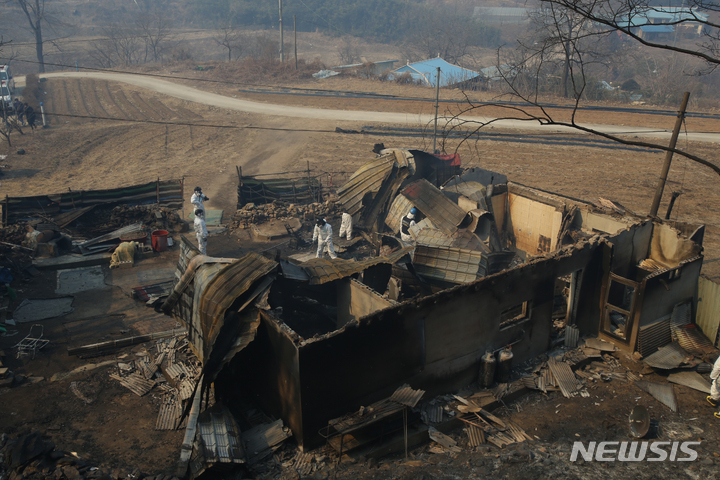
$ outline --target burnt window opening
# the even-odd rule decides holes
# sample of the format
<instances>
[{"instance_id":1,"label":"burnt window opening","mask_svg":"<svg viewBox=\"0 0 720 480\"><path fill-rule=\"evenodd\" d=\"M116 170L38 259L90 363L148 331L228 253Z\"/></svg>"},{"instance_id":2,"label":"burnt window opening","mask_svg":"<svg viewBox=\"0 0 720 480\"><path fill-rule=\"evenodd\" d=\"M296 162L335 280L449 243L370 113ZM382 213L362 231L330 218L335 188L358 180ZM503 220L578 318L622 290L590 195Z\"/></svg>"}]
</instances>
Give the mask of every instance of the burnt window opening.
<instances>
[{"instance_id":1,"label":"burnt window opening","mask_svg":"<svg viewBox=\"0 0 720 480\"><path fill-rule=\"evenodd\" d=\"M628 342L632 330L633 316L638 285L637 283L611 273L606 295L603 319L601 327L602 332L623 341Z\"/></svg>"},{"instance_id":2,"label":"burnt window opening","mask_svg":"<svg viewBox=\"0 0 720 480\"><path fill-rule=\"evenodd\" d=\"M503 311L500 318L500 328L504 329L529 319L531 310L531 302L527 301L520 304L515 305Z\"/></svg>"},{"instance_id":3,"label":"burnt window opening","mask_svg":"<svg viewBox=\"0 0 720 480\"><path fill-rule=\"evenodd\" d=\"M538 251L540 252L544 252L546 253L551 251L551 239L542 235L539 235L538 247Z\"/></svg>"}]
</instances>

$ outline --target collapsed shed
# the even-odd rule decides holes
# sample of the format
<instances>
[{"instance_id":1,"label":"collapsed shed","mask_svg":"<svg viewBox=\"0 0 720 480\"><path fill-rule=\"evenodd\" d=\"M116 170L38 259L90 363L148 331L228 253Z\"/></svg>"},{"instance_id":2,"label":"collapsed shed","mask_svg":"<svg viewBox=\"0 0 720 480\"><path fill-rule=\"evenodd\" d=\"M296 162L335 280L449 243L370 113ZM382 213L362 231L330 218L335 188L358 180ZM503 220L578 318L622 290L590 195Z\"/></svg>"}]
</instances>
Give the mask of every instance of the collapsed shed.
<instances>
[{"instance_id":1,"label":"collapsed shed","mask_svg":"<svg viewBox=\"0 0 720 480\"><path fill-rule=\"evenodd\" d=\"M358 170L338 192L340 202L363 229L380 234L384 255L361 260L314 260L298 264L250 255L238 260L200 257L192 245L184 241L175 295L164 307L188 327L190 339L215 382L217 397L231 403L241 392L249 392L274 416L284 419L301 447L315 447L323 440L319 432L333 418L388 397L403 383L427 391L429 396L460 388L476 380L481 355L512 343L516 362L548 350L554 320L562 316L564 323L582 334L598 335L632 352L648 327L670 315L677 303L693 299L702 261L702 227L654 220L549 193L508 181L504 176L478 168L467 170L440 188L424 179L412 179L415 161L409 150L387 150ZM411 230L416 245L405 245L393 236L409 206L416 206L424 218Z\"/></svg>"}]
</instances>

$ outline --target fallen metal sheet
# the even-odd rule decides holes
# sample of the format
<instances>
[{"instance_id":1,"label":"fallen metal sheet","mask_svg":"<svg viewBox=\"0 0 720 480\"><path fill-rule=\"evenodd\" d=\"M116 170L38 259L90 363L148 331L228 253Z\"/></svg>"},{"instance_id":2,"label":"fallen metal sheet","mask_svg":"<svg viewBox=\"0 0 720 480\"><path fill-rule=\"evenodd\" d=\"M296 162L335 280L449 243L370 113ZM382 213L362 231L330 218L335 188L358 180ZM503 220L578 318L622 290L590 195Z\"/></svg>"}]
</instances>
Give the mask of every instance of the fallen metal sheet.
<instances>
[{"instance_id":1,"label":"fallen metal sheet","mask_svg":"<svg viewBox=\"0 0 720 480\"><path fill-rule=\"evenodd\" d=\"M460 284L472 282L479 277L480 267L482 260L482 252L453 248L433 247L422 245L418 245L414 252L413 263L418 274L424 277L447 282Z\"/></svg>"},{"instance_id":2,"label":"fallen metal sheet","mask_svg":"<svg viewBox=\"0 0 720 480\"><path fill-rule=\"evenodd\" d=\"M86 241L77 245L83 255L87 255L93 253L92 250L100 244L117 240L119 241L120 236L135 232L142 230L142 223L137 223L119 229L104 235Z\"/></svg>"},{"instance_id":3,"label":"fallen metal sheet","mask_svg":"<svg viewBox=\"0 0 720 480\"><path fill-rule=\"evenodd\" d=\"M484 210L488 210L486 200L486 188L478 182L472 181L462 182L462 181L454 184L445 186L442 191L456 193L464 196L478 203L480 208Z\"/></svg>"},{"instance_id":4,"label":"fallen metal sheet","mask_svg":"<svg viewBox=\"0 0 720 480\"><path fill-rule=\"evenodd\" d=\"M657 400L670 408L673 412L677 412L677 402L673 386L666 383L658 383L641 380L635 382L637 387L651 395Z\"/></svg>"},{"instance_id":5,"label":"fallen metal sheet","mask_svg":"<svg viewBox=\"0 0 720 480\"><path fill-rule=\"evenodd\" d=\"M308 282L310 278L303 268L288 261L284 259L280 259L279 262L280 267L280 271L283 277L287 279L303 282Z\"/></svg>"},{"instance_id":6,"label":"fallen metal sheet","mask_svg":"<svg viewBox=\"0 0 720 480\"><path fill-rule=\"evenodd\" d=\"M548 361L548 365L561 391L566 398L570 398L578 391L581 386L578 381L569 365L564 362L558 362L551 358Z\"/></svg>"},{"instance_id":7,"label":"fallen metal sheet","mask_svg":"<svg viewBox=\"0 0 720 480\"><path fill-rule=\"evenodd\" d=\"M438 247L455 248L479 251L485 253L489 252L489 248L481 240L477 235L465 229L460 229L452 235L448 235L436 228L426 219L410 228L410 232L417 244L422 245Z\"/></svg>"},{"instance_id":8,"label":"fallen metal sheet","mask_svg":"<svg viewBox=\"0 0 720 480\"><path fill-rule=\"evenodd\" d=\"M296 455L293 459L293 463L292 468L299 474L301 478L309 476L313 469L312 461L315 456L309 452L305 453L298 451Z\"/></svg>"},{"instance_id":9,"label":"fallen metal sheet","mask_svg":"<svg viewBox=\"0 0 720 480\"><path fill-rule=\"evenodd\" d=\"M421 398L425 392L424 390L413 390L408 384L404 384L396 390L390 398L390 402L391 401L413 408Z\"/></svg>"},{"instance_id":10,"label":"fallen metal sheet","mask_svg":"<svg viewBox=\"0 0 720 480\"><path fill-rule=\"evenodd\" d=\"M659 349L658 351L643 359L646 364L652 367L662 369L671 369L676 368L682 364L689 355L682 347L676 343L672 342Z\"/></svg>"},{"instance_id":11,"label":"fallen metal sheet","mask_svg":"<svg viewBox=\"0 0 720 480\"><path fill-rule=\"evenodd\" d=\"M332 260L324 259L313 259L301 264L310 277L309 285L318 285L350 276L360 272L372 266L384 263L395 264L405 256L413 251L413 247L405 247L394 252L387 256L375 257L360 261L354 261L337 258Z\"/></svg>"},{"instance_id":12,"label":"fallen metal sheet","mask_svg":"<svg viewBox=\"0 0 720 480\"><path fill-rule=\"evenodd\" d=\"M17 323L26 323L39 321L66 315L74 311L73 305L74 297L69 296L50 299L24 299L21 303L14 311L12 317Z\"/></svg>"},{"instance_id":13,"label":"fallen metal sheet","mask_svg":"<svg viewBox=\"0 0 720 480\"><path fill-rule=\"evenodd\" d=\"M616 347L612 343L596 338L586 338L585 343L588 347L596 349L601 351L612 352L616 350Z\"/></svg>"},{"instance_id":14,"label":"fallen metal sheet","mask_svg":"<svg viewBox=\"0 0 720 480\"><path fill-rule=\"evenodd\" d=\"M148 393L155 385L155 381L146 379L145 377L136 372L125 377L121 377L115 374L111 374L110 377L120 382L120 384L127 388L139 396L142 396Z\"/></svg>"},{"instance_id":15,"label":"fallen metal sheet","mask_svg":"<svg viewBox=\"0 0 720 480\"><path fill-rule=\"evenodd\" d=\"M400 231L402 219L410 210L415 205L402 195L397 195L391 204L385 219L385 223L390 229L390 230L396 234ZM426 218L416 223L416 227L424 222L427 224L432 225L429 219Z\"/></svg>"},{"instance_id":16,"label":"fallen metal sheet","mask_svg":"<svg viewBox=\"0 0 720 480\"><path fill-rule=\"evenodd\" d=\"M714 352L717 350L710 341L695 324L689 324L674 328L674 333L678 343L685 351L699 356L703 356Z\"/></svg>"},{"instance_id":17,"label":"fallen metal sheet","mask_svg":"<svg viewBox=\"0 0 720 480\"><path fill-rule=\"evenodd\" d=\"M179 403L174 395L166 395L157 417L155 429L158 430L174 430L178 427L178 423L182 413L182 407Z\"/></svg>"},{"instance_id":18,"label":"fallen metal sheet","mask_svg":"<svg viewBox=\"0 0 720 480\"><path fill-rule=\"evenodd\" d=\"M394 151L382 155L371 161L363 165L353 173L349 180L337 190L339 201L350 215L354 215L361 211L363 207L363 200L366 194L373 192L378 192L383 182L391 173L395 164L400 168L409 168L411 175L415 170L413 157L408 153L405 159L399 158Z\"/></svg>"},{"instance_id":19,"label":"fallen metal sheet","mask_svg":"<svg viewBox=\"0 0 720 480\"><path fill-rule=\"evenodd\" d=\"M667 378L669 382L685 386L709 394L711 393L711 385L699 373L687 371L689 372L683 372L670 374Z\"/></svg>"},{"instance_id":20,"label":"fallen metal sheet","mask_svg":"<svg viewBox=\"0 0 720 480\"><path fill-rule=\"evenodd\" d=\"M281 419L279 419L269 424L263 424L255 427L242 433L242 441L247 457L248 463L252 464L263 458L272 451L270 449L291 436L289 429L285 428Z\"/></svg>"},{"instance_id":21,"label":"fallen metal sheet","mask_svg":"<svg viewBox=\"0 0 720 480\"><path fill-rule=\"evenodd\" d=\"M61 270L57 270L57 280L55 294L72 294L90 290L103 289L108 287L105 283L105 276L101 266L93 266L89 267L85 267Z\"/></svg>"},{"instance_id":22,"label":"fallen metal sheet","mask_svg":"<svg viewBox=\"0 0 720 480\"><path fill-rule=\"evenodd\" d=\"M670 322L670 314L658 320L651 324L640 327L638 335L638 352L644 357L648 356L654 353L660 348L672 342Z\"/></svg>"},{"instance_id":23,"label":"fallen metal sheet","mask_svg":"<svg viewBox=\"0 0 720 480\"><path fill-rule=\"evenodd\" d=\"M231 413L225 408L216 405L202 413L198 421L198 432L202 441L204 458L206 463L245 463L245 457L241 442L239 429Z\"/></svg>"},{"instance_id":24,"label":"fallen metal sheet","mask_svg":"<svg viewBox=\"0 0 720 480\"><path fill-rule=\"evenodd\" d=\"M414 205L427 217L431 220L436 227L447 234L454 234L467 216L466 212L451 200L444 195L441 191L426 180L422 179L407 186L400 194L407 198Z\"/></svg>"},{"instance_id":25,"label":"fallen metal sheet","mask_svg":"<svg viewBox=\"0 0 720 480\"><path fill-rule=\"evenodd\" d=\"M485 443L485 438L483 430L474 425L467 425L466 430L468 438L468 445L471 447L476 447L480 445Z\"/></svg>"}]
</instances>

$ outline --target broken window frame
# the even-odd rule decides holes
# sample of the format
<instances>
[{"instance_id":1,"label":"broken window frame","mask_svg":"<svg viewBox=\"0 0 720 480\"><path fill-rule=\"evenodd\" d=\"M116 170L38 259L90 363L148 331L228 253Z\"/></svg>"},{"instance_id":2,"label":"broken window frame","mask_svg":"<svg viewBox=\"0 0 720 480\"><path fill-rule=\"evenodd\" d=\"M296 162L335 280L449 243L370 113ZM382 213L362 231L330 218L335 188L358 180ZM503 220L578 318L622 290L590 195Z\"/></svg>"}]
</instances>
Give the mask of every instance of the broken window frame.
<instances>
[{"instance_id":1,"label":"broken window frame","mask_svg":"<svg viewBox=\"0 0 720 480\"><path fill-rule=\"evenodd\" d=\"M504 310L501 314L500 330L503 330L518 324L524 321L529 320L531 316L532 306L532 301L525 301L520 304L516 304L509 308ZM502 315L518 307L521 307L521 313L511 318L502 321Z\"/></svg>"},{"instance_id":2,"label":"broken window frame","mask_svg":"<svg viewBox=\"0 0 720 480\"><path fill-rule=\"evenodd\" d=\"M602 320L600 326L600 333L608 336L617 341L618 341L630 346L635 318L635 311L640 287L640 283L628 279L612 273L610 273L607 282L604 299ZM612 289L612 281L633 289L629 310L624 309L609 302L610 293ZM623 337L616 334L611 330L610 312L616 312L628 318L625 325L625 336Z\"/></svg>"}]
</instances>

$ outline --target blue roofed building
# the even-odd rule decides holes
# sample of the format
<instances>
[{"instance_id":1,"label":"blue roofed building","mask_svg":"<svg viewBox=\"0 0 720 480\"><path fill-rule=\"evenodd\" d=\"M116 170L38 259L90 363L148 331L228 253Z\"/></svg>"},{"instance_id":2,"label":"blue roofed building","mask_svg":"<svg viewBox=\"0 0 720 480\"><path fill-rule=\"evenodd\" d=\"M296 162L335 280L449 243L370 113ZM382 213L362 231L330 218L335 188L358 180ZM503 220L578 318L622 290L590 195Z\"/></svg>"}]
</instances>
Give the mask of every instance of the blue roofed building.
<instances>
[{"instance_id":1,"label":"blue roofed building","mask_svg":"<svg viewBox=\"0 0 720 480\"><path fill-rule=\"evenodd\" d=\"M643 8L637 8L632 14L618 21L619 26L628 28L642 38L650 40L666 39L676 32L686 36L696 37L702 35L705 22L709 19L708 15L693 7L647 6Z\"/></svg>"},{"instance_id":2,"label":"blue roofed building","mask_svg":"<svg viewBox=\"0 0 720 480\"><path fill-rule=\"evenodd\" d=\"M440 67L440 87L447 87L479 79L480 73L455 65L451 64L439 57L432 59L408 64L395 70L394 73L398 76L406 72L410 74L414 80L423 85L428 86L435 86L437 82L437 68Z\"/></svg>"}]
</instances>

